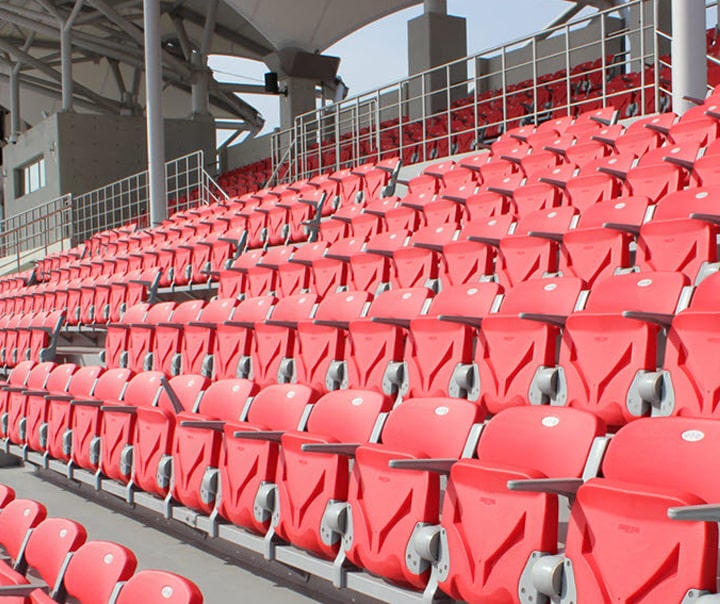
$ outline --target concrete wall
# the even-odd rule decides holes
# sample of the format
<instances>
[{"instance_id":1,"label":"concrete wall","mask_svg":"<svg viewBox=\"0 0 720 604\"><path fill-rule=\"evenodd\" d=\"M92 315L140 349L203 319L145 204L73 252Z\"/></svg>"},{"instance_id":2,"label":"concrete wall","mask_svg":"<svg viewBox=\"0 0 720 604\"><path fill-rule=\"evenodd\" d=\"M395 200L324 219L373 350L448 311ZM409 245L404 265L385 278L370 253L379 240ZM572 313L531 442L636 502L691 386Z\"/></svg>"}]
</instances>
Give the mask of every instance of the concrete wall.
<instances>
[{"instance_id":1,"label":"concrete wall","mask_svg":"<svg viewBox=\"0 0 720 604\"><path fill-rule=\"evenodd\" d=\"M81 194L143 170L147 168L145 118L121 116L104 116L70 113L57 113L50 116L23 134L15 145L9 145L4 148L5 198L5 213L9 216L39 205L66 193ZM215 165L215 127L212 119L198 120L168 119L165 124L166 157L170 159L204 149L207 163ZM17 199L16 186L17 169L43 154L46 161L46 187Z\"/></svg>"}]
</instances>

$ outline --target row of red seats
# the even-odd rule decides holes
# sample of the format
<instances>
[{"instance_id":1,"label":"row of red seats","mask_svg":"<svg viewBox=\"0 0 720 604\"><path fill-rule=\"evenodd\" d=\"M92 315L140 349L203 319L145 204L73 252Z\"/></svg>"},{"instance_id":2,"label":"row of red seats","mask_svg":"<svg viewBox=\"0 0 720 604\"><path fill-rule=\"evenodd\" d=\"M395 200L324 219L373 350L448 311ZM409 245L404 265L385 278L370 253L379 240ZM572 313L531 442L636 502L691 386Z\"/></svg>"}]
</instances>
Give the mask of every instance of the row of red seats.
<instances>
[{"instance_id":1,"label":"row of red seats","mask_svg":"<svg viewBox=\"0 0 720 604\"><path fill-rule=\"evenodd\" d=\"M505 407L533 402L558 401L594 411L610 425L619 425L646 413L715 416L715 401L713 372L702 364L703 349L714 336L713 299L720 285L720 275L712 274L700 283L688 304L690 280L680 273L655 272L618 275L597 282L588 293L579 279L567 277L528 280L506 291L495 282L449 287L433 297L431 290L420 288L390 290L374 298L364 292L335 293L322 300L307 293L278 300L270 296L250 298L237 304L233 299L219 299L206 305L200 301L134 307L125 321L109 330L106 358L109 367L128 367L135 371L152 369L170 375L193 372L217 379L248 377L261 387L280 382L296 382L324 393L338 388L371 389L390 397L460 396L476 400L494 414ZM601 324L617 321L619 333L596 340L593 335L602 331ZM697 325L704 322L708 337L700 340Z\"/></svg>"},{"instance_id":2,"label":"row of red seats","mask_svg":"<svg viewBox=\"0 0 720 604\"><path fill-rule=\"evenodd\" d=\"M142 374L130 380L122 404L100 399L102 415L100 470L103 477L123 481L151 493L260 534L287 541L316 557L345 560L397 584L416 590L439 588L453 597L475 602L491 597L520 602L520 594L557 597L570 590L580 599L598 599L602 593L646 593L637 602L677 601L690 589L714 591L718 544L712 508L682 508L718 500L716 490L707 477L716 469L719 424L712 420L681 418L639 419L618 432L607 447L604 422L586 411L564 407L530 406L504 410L481 427L483 408L464 400L438 397L406 400L390 412L386 399L373 392L347 390L318 397L303 385L270 386L253 395L251 382L227 379L210 385L198 376L178 376L165 385L157 374ZM558 556L558 494L571 496L573 501L564 552ZM668 520L668 507L679 515L707 516L705 525ZM658 573L669 550L676 550L677 563L671 576ZM440 496L440 476L449 476L443 500ZM631 521L633 531L610 529ZM635 536L641 530L648 533L640 544ZM60 365L47 378L68 370ZM640 556L631 573L622 572ZM36 367L28 372L28 380L39 372ZM72 456L77 465L90 460ZM602 478L593 478L602 466Z\"/></svg>"},{"instance_id":3,"label":"row of red seats","mask_svg":"<svg viewBox=\"0 0 720 604\"><path fill-rule=\"evenodd\" d=\"M135 604L139 602L146 604L202 604L203 597L196 585L185 578L170 572L155 570L145 570L135 573L137 561L132 551L116 543L104 541L86 541L87 533L83 526L76 522L65 518L48 518L45 506L41 503L27 499L16 499L14 489L0 484L0 544L6 556L0 562L0 597L4 602L22 604L62 603L69 597L80 604Z\"/></svg>"}]
</instances>

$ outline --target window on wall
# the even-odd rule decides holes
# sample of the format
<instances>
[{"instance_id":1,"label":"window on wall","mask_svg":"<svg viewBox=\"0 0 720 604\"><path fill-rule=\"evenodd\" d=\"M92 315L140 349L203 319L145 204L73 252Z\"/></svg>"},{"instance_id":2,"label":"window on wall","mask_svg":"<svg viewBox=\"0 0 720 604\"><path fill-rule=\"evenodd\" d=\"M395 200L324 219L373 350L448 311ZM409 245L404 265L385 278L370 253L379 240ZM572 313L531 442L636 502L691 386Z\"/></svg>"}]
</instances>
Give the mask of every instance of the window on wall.
<instances>
[{"instance_id":1,"label":"window on wall","mask_svg":"<svg viewBox=\"0 0 720 604\"><path fill-rule=\"evenodd\" d=\"M16 197L20 197L36 191L46 186L46 166L44 157L40 156L16 170Z\"/></svg>"}]
</instances>

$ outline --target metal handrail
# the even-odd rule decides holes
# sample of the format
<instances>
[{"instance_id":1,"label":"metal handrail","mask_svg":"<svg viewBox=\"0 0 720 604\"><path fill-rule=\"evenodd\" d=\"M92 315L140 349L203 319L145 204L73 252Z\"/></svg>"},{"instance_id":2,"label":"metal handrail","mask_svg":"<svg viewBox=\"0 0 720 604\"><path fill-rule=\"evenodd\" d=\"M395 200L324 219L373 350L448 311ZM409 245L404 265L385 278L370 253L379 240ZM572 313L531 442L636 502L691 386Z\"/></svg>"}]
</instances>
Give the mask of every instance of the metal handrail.
<instances>
[{"instance_id":1,"label":"metal handrail","mask_svg":"<svg viewBox=\"0 0 720 604\"><path fill-rule=\"evenodd\" d=\"M471 136L476 143L488 134L498 134L521 117L526 123L539 123L552 112L574 112L589 102L600 102L604 107L632 92L634 116L660 108L660 94L665 94L656 77L651 82L644 72L644 66L658 64L657 0L633 0L627 3L574 20L386 85L380 88L298 116L293 127L273 134L272 143L273 174L278 174L286 164L285 179L305 178L326 169L338 169L349 164L342 149L352 150L352 162L356 164L382 158L381 140L397 128L397 142L393 142L392 153L402 155L415 152L417 161L432 159L428 151L439 141L446 141L447 154L452 154L453 141L462 136ZM453 128L453 116L458 109L452 103L459 95L467 99L474 116L473 123ZM601 87L591 96L582 99L574 90L575 84L593 75L600 74ZM565 86L564 98L550 108L541 106L540 98L545 86ZM617 27L610 27L607 18L618 11L637 11L638 23L630 26L616 22ZM529 108L524 116L512 116L509 105L512 95L528 95ZM607 74L626 75L639 72L639 78L621 89L608 87ZM600 35L592 40L572 41L580 28L599 22ZM577 59L584 50L588 62L591 56L600 59L599 64L574 75L572 67L585 61ZM428 132L428 119L434 119L445 125L445 131ZM444 94L444 108L433 112L429 103ZM444 76L444 86L429 86L430 78ZM498 89L498 93L487 98L481 91L485 88ZM478 108L491 107L495 109L479 119ZM528 81L528 85L509 88L515 81ZM418 131L417 139L409 140L414 129ZM563 74L557 73L562 63L565 69ZM656 101L649 107L650 94ZM526 52L522 57L515 51ZM464 76L454 77L460 71Z\"/></svg>"}]
</instances>

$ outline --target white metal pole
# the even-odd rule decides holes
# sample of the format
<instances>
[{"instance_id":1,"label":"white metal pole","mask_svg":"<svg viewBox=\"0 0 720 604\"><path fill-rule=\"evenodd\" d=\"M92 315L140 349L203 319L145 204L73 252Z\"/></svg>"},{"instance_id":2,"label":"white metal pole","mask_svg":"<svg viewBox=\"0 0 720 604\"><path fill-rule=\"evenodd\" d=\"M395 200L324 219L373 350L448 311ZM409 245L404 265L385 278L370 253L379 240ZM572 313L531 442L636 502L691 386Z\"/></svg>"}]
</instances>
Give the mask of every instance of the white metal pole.
<instances>
[{"instance_id":1,"label":"white metal pole","mask_svg":"<svg viewBox=\"0 0 720 604\"><path fill-rule=\"evenodd\" d=\"M62 27L60 35L61 67L62 97L62 110L68 112L73 110L73 86L72 63L72 53L71 28Z\"/></svg>"},{"instance_id":2,"label":"white metal pole","mask_svg":"<svg viewBox=\"0 0 720 604\"><path fill-rule=\"evenodd\" d=\"M18 135L20 131L20 100L19 77L19 70L15 67L11 70L10 77L10 135L9 139L10 143L16 143Z\"/></svg>"},{"instance_id":3,"label":"white metal pole","mask_svg":"<svg viewBox=\"0 0 720 604\"><path fill-rule=\"evenodd\" d=\"M146 83L146 111L147 133L148 175L150 201L150 220L152 227L161 224L167 217L167 207L165 173L164 125L162 103L162 76L160 18L160 0L143 0L144 12L145 71Z\"/></svg>"},{"instance_id":4,"label":"white metal pole","mask_svg":"<svg viewBox=\"0 0 720 604\"><path fill-rule=\"evenodd\" d=\"M672 0L672 89L673 111L681 115L694 104L686 99L687 97L704 98L707 90L706 56L705 39L705 3L697 0Z\"/></svg>"}]
</instances>

